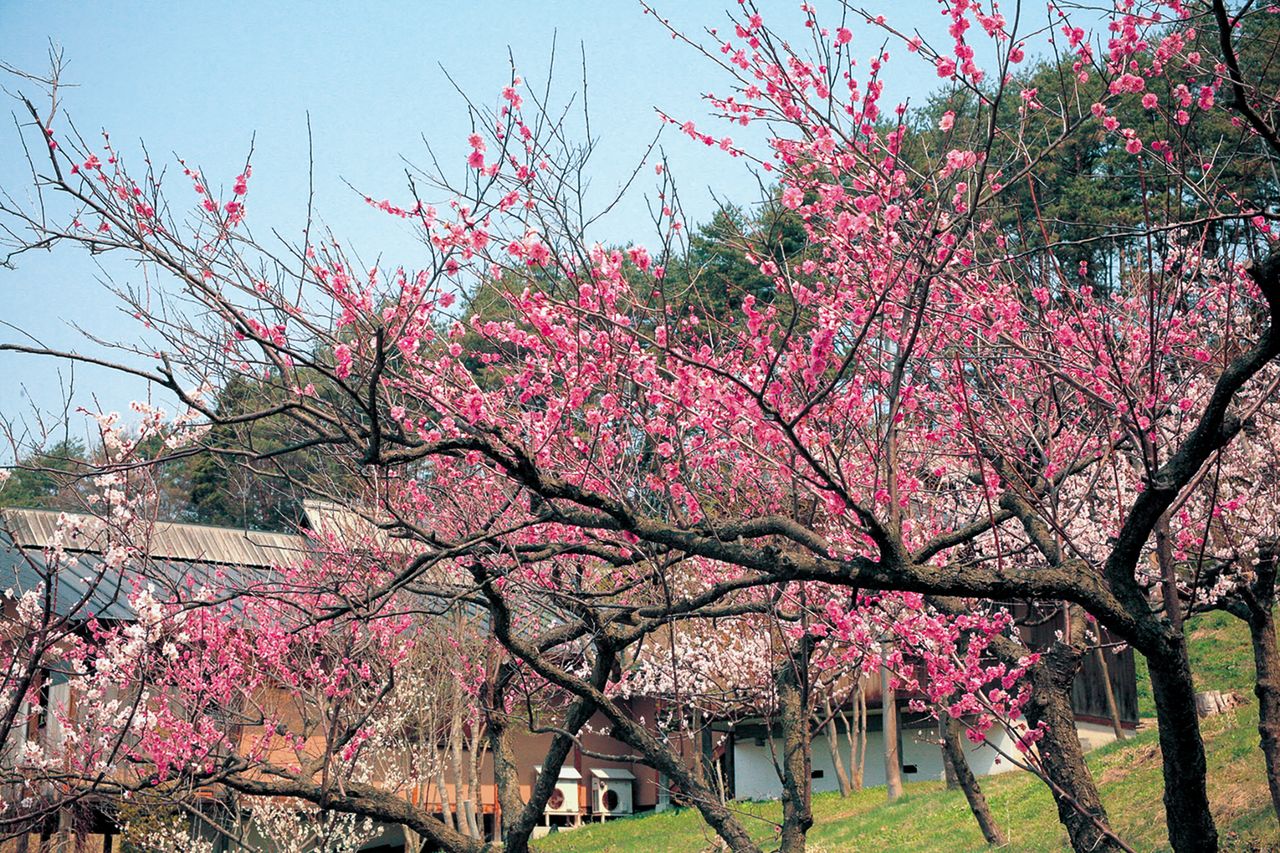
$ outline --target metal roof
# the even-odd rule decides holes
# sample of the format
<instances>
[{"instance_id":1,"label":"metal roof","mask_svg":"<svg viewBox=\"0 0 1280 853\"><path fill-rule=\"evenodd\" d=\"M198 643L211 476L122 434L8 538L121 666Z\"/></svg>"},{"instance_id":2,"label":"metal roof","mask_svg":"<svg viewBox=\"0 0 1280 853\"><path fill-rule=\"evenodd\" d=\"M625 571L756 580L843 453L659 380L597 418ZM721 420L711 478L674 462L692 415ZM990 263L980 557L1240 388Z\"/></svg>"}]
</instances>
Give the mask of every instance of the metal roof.
<instances>
[{"instance_id":1,"label":"metal roof","mask_svg":"<svg viewBox=\"0 0 1280 853\"><path fill-rule=\"evenodd\" d=\"M293 562L308 551L306 537L199 525L161 522L153 526L145 543L130 543L144 552L141 568L135 560L122 570L109 567L101 555L107 543L106 532L93 516L45 510L7 509L0 511L0 589L13 598L47 583L53 587L53 610L60 615L126 621L134 616L127 597L136 585L163 587L167 592L180 594L191 585L222 586L224 574L267 576L273 567ZM48 562L47 549L58 543L61 529L61 547L71 556L53 571ZM59 526L59 517L65 515L70 523Z\"/></svg>"},{"instance_id":2,"label":"metal roof","mask_svg":"<svg viewBox=\"0 0 1280 853\"><path fill-rule=\"evenodd\" d=\"M311 536L172 522L155 522L140 541L127 542L134 552L123 570L107 568L102 554L109 548L107 528L95 516L44 509L0 509L0 590L15 598L46 583L54 586L56 611L62 615L127 620L134 616L127 600L135 585L152 586L174 598L187 596L192 588L243 589L271 579L274 568L293 564L324 549L324 542ZM374 517L353 508L307 499L303 506L310 529L321 536L331 536L346 546L374 548L380 558L412 558L425 547L422 543L394 536L375 522ZM69 555L55 573L49 570L47 550L57 544ZM438 567L439 581L448 583L448 567Z\"/></svg>"},{"instance_id":3,"label":"metal roof","mask_svg":"<svg viewBox=\"0 0 1280 853\"><path fill-rule=\"evenodd\" d=\"M305 499L303 505L306 521L310 528L320 534L334 537L349 545L375 548L384 553L414 556L422 552L424 545L411 539L396 535L387 528L395 523L389 516L376 517L369 511L325 501Z\"/></svg>"},{"instance_id":4,"label":"metal roof","mask_svg":"<svg viewBox=\"0 0 1280 853\"><path fill-rule=\"evenodd\" d=\"M67 563L52 578L53 590L52 609L57 615L110 620L126 620L134 617L127 598L133 584L125 572L114 572L112 577L107 576L103 560L98 555L84 555ZM7 598L15 598L40 587L51 577L42 551L17 547L9 534L0 531L0 585Z\"/></svg>"},{"instance_id":5,"label":"metal roof","mask_svg":"<svg viewBox=\"0 0 1280 853\"><path fill-rule=\"evenodd\" d=\"M589 770L593 777L610 780L632 780L636 779L635 775L629 770L624 768L606 767L593 767Z\"/></svg>"},{"instance_id":6,"label":"metal roof","mask_svg":"<svg viewBox=\"0 0 1280 853\"><path fill-rule=\"evenodd\" d=\"M303 536L185 523L157 522L149 533L145 550L154 559L170 560L239 566L270 567L294 559L308 549ZM24 548L47 548L54 542L59 529L59 518L65 514L74 521L84 521L83 529L97 532L77 533L75 524L65 529L62 545L67 551L97 553L102 551L104 535L92 516L39 509L6 509L2 511L3 525L11 534L14 544Z\"/></svg>"},{"instance_id":7,"label":"metal roof","mask_svg":"<svg viewBox=\"0 0 1280 853\"><path fill-rule=\"evenodd\" d=\"M557 779L569 779L576 780L582 778L582 774L576 769L570 766L562 765ZM543 766L540 764L534 766L535 772L541 775Z\"/></svg>"}]
</instances>

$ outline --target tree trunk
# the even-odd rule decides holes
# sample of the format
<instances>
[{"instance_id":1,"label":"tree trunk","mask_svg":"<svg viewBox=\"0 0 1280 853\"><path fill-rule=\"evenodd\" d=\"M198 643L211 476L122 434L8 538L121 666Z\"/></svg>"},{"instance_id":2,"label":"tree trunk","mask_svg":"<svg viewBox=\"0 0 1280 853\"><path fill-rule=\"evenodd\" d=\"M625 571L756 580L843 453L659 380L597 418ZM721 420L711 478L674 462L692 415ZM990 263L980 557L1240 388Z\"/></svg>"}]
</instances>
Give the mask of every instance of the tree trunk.
<instances>
[{"instance_id":1,"label":"tree trunk","mask_svg":"<svg viewBox=\"0 0 1280 853\"><path fill-rule=\"evenodd\" d=\"M565 729L576 732L597 709L611 722L612 736L643 754L647 765L679 786L698 809L705 822L736 853L761 853L735 812L725 805L700 776L691 775L678 758L672 744L660 739L602 692L616 658L616 651L597 641L597 653L590 682L578 678L549 661L537 647L516 636L512 629L509 611L489 578L477 577L491 606L494 632L503 645L545 679L578 695L580 699L571 707L586 714L571 728L567 715ZM533 825L530 821L523 829L519 847L514 844L515 830L508 832L506 853L525 853ZM555 745L564 740L566 754L570 740L557 735L547 756L548 763L554 756L563 762L563 755L555 755ZM538 785L534 795L521 817L523 823L537 800ZM536 808L540 812L546 801L544 797ZM554 772L558 772L560 764L556 763Z\"/></svg>"},{"instance_id":2,"label":"tree trunk","mask_svg":"<svg viewBox=\"0 0 1280 853\"><path fill-rule=\"evenodd\" d=\"M1155 526L1155 554L1160 571L1162 595L1165 611L1170 623L1176 631L1182 632L1183 620L1182 607L1178 593L1178 571L1173 556L1167 517L1162 516Z\"/></svg>"},{"instance_id":3,"label":"tree trunk","mask_svg":"<svg viewBox=\"0 0 1280 853\"><path fill-rule=\"evenodd\" d=\"M498 804L506 825L518 817L523 809L525 804L521 796L519 786L519 772L505 716L501 711L495 712L489 708L488 741L493 765ZM504 834L495 828L495 840L502 840Z\"/></svg>"},{"instance_id":4,"label":"tree trunk","mask_svg":"<svg viewBox=\"0 0 1280 853\"><path fill-rule=\"evenodd\" d=\"M681 760L677 747L666 739L661 739L624 709L619 707L595 687L589 688L579 684L576 689L593 698L594 706L611 722L612 736L642 754L646 765L667 777L674 786L678 786L707 824L733 853L761 853L761 849L751 838L735 810L726 805L708 783L703 773L691 771ZM538 659L504 630L500 635L504 643L518 652L522 658L544 677L554 677L565 683L565 675ZM525 853L527 846L515 851L508 835L507 853Z\"/></svg>"},{"instance_id":5,"label":"tree trunk","mask_svg":"<svg viewBox=\"0 0 1280 853\"><path fill-rule=\"evenodd\" d=\"M608 706L600 706L614 725L613 736L642 753L646 759L645 763L677 784L700 813L703 819L733 853L761 853L760 847L753 841L735 812L723 803L700 775L695 777L680 763L670 745L661 741L641 725L623 713L615 713L616 709Z\"/></svg>"},{"instance_id":6,"label":"tree trunk","mask_svg":"<svg viewBox=\"0 0 1280 853\"><path fill-rule=\"evenodd\" d=\"M865 685L860 681L857 690L855 706L855 730L851 734L850 747L851 751L852 779L855 790L862 790L864 783L867 740L868 718Z\"/></svg>"},{"instance_id":7,"label":"tree trunk","mask_svg":"<svg viewBox=\"0 0 1280 853\"><path fill-rule=\"evenodd\" d=\"M896 702L896 691L892 685L891 676L887 667L881 666L884 755L887 796L890 801L896 800L902 793L901 765L898 742L898 718Z\"/></svg>"},{"instance_id":8,"label":"tree trunk","mask_svg":"<svg viewBox=\"0 0 1280 853\"><path fill-rule=\"evenodd\" d=\"M449 751L455 813L455 822L459 831L470 836L470 830L466 818L465 802L468 795L464 790L463 761L463 710L458 697L452 714L449 735Z\"/></svg>"},{"instance_id":9,"label":"tree trunk","mask_svg":"<svg viewBox=\"0 0 1280 853\"><path fill-rule=\"evenodd\" d=\"M468 834L473 838L479 840L483 840L476 814L475 804L469 793L467 799L462 800L462 809Z\"/></svg>"},{"instance_id":10,"label":"tree trunk","mask_svg":"<svg viewBox=\"0 0 1280 853\"><path fill-rule=\"evenodd\" d=\"M1265 760L1269 789L1276 814L1280 818L1280 650L1277 646L1274 612L1269 607L1264 610L1259 610L1249 622L1256 671L1255 694L1259 701L1259 724L1260 744Z\"/></svg>"},{"instance_id":11,"label":"tree trunk","mask_svg":"<svg viewBox=\"0 0 1280 853\"><path fill-rule=\"evenodd\" d=\"M1247 613L1255 664L1255 693L1259 702L1259 724L1260 746L1264 756L1270 793L1277 817L1280 818L1280 650L1277 646L1276 628L1274 615L1277 567L1277 543L1267 542L1261 547L1254 580L1251 585Z\"/></svg>"},{"instance_id":12,"label":"tree trunk","mask_svg":"<svg viewBox=\"0 0 1280 853\"><path fill-rule=\"evenodd\" d=\"M519 802L518 785L510 786L502 802L506 837L504 850L508 853L527 853L529 841L534 828L541 819L562 767L574 744L574 739L557 733L543 760L543 771L534 783L529 801L508 811L508 800ZM560 724L565 732L578 732L595 711L595 705L588 699L579 698L569 708ZM593 678L603 684L607 677L609 660L597 662ZM514 773L514 758L509 750L504 762L510 769L503 772ZM498 766L495 752L495 772Z\"/></svg>"},{"instance_id":13,"label":"tree trunk","mask_svg":"<svg viewBox=\"0 0 1280 853\"><path fill-rule=\"evenodd\" d=\"M898 712L896 701L896 691L892 684L892 675L882 663L881 668L884 754L887 798L892 802L902 795L901 761L899 749ZM888 492L889 529L897 541L902 541L903 525L903 516L898 487L899 462L898 455L898 428L895 422L901 386L901 371L896 369L889 393L890 404L888 414L886 436L886 457L887 469L885 481ZM900 341L906 339L910 321L908 312L904 312L900 322ZM906 364L899 355L899 365ZM891 641L887 646L887 650L893 650Z\"/></svg>"},{"instance_id":14,"label":"tree trunk","mask_svg":"<svg viewBox=\"0 0 1280 853\"><path fill-rule=\"evenodd\" d=\"M495 814L494 841L502 841L505 835L505 826L519 817L525 805L520 793L519 782L519 770L511 739L506 709L506 689L515 669L505 662L498 665L496 673L488 684L485 708L487 739L492 760L497 799Z\"/></svg>"},{"instance_id":15,"label":"tree trunk","mask_svg":"<svg viewBox=\"0 0 1280 853\"><path fill-rule=\"evenodd\" d=\"M704 753L702 736L704 725L703 715L700 708L695 707L692 712L692 716L688 733L689 742L693 745L690 761L693 775L698 778L705 780L709 779L707 772L708 756Z\"/></svg>"},{"instance_id":16,"label":"tree trunk","mask_svg":"<svg viewBox=\"0 0 1280 853\"><path fill-rule=\"evenodd\" d=\"M775 676L779 716L783 741L782 781L783 793L782 801L783 813L779 853L805 853L806 833L813 825L811 806L811 764L810 709L806 696L808 683L808 660L812 647L812 640L807 636L800 640L800 647L795 655L787 655Z\"/></svg>"},{"instance_id":17,"label":"tree trunk","mask_svg":"<svg viewBox=\"0 0 1280 853\"><path fill-rule=\"evenodd\" d=\"M1029 671L1033 694L1023 711L1032 729L1043 726L1044 733L1038 744L1038 753L1058 809L1059 819L1067 830L1074 851L1119 851L1125 849L1113 834L1095 782L1085 763L1070 699L1072 685L1081 665L1084 646L1059 642L1051 647ZM1083 623L1076 619L1077 629Z\"/></svg>"},{"instance_id":18,"label":"tree trunk","mask_svg":"<svg viewBox=\"0 0 1280 853\"><path fill-rule=\"evenodd\" d=\"M959 780L956 774L956 770L951 759L947 741L949 734L949 725L950 717L945 705L937 709L939 715L938 720L938 731L939 743L942 749L945 787L951 790L959 787Z\"/></svg>"},{"instance_id":19,"label":"tree trunk","mask_svg":"<svg viewBox=\"0 0 1280 853\"><path fill-rule=\"evenodd\" d=\"M473 835L479 840L485 840L483 789L481 782L481 771L485 750L484 718L477 716L468 747L468 759L467 764L469 797L473 806Z\"/></svg>"},{"instance_id":20,"label":"tree trunk","mask_svg":"<svg viewBox=\"0 0 1280 853\"><path fill-rule=\"evenodd\" d=\"M836 724L836 716L829 697L824 700L823 711L825 715L824 729L838 782L840 796L844 798L849 796L852 790L849 775L845 767L840 746L840 733Z\"/></svg>"},{"instance_id":21,"label":"tree trunk","mask_svg":"<svg viewBox=\"0 0 1280 853\"><path fill-rule=\"evenodd\" d=\"M1217 850L1217 834L1207 800L1205 755L1196 712L1195 695L1183 633L1167 620L1159 620L1150 612L1146 597L1126 574L1113 582L1125 587L1126 609L1138 624L1130 627L1148 661L1158 715L1165 788L1164 800L1169 839L1176 853ZM1032 714L1053 716L1039 751L1052 780L1064 790L1054 790L1061 816L1076 849L1098 850L1098 845L1080 843L1090 834L1099 834L1107 822L1096 788L1082 759L1069 703L1070 689L1083 651L1080 608L1067 606L1069 618L1067 643L1057 643L1032 671L1032 681L1047 681L1026 708L1028 719L1035 723ZM1052 565L1061 564L1059 544L1022 498L1013 492L1005 492L1000 503L1016 513L1030 537ZM1161 537L1157 534L1157 558L1161 563L1170 620L1181 620L1181 606L1176 594L1176 577L1164 570L1166 561L1161 558ZM1075 800L1092 821L1073 813L1067 797ZM1118 840L1104 836L1101 843L1119 845Z\"/></svg>"},{"instance_id":22,"label":"tree trunk","mask_svg":"<svg viewBox=\"0 0 1280 853\"><path fill-rule=\"evenodd\" d=\"M436 782L440 797L442 820L446 827L452 830L458 830L459 826L455 823L453 813L450 807L450 798L448 793L443 760L436 760Z\"/></svg>"},{"instance_id":23,"label":"tree trunk","mask_svg":"<svg viewBox=\"0 0 1280 853\"><path fill-rule=\"evenodd\" d=\"M973 814L988 844L1002 846L1007 843L991 812L989 805L968 763L962 740L964 727L962 722L947 715L943 722L943 749L947 767L964 793Z\"/></svg>"},{"instance_id":24,"label":"tree trunk","mask_svg":"<svg viewBox=\"0 0 1280 853\"><path fill-rule=\"evenodd\" d=\"M1125 735L1114 690L1110 678L1110 670L1106 655L1101 643L1101 636L1099 636L1098 643L1094 648L1095 659L1098 664L1103 683L1105 698L1114 734L1117 740L1125 740ZM1098 631L1102 630L1100 625Z\"/></svg>"},{"instance_id":25,"label":"tree trunk","mask_svg":"<svg viewBox=\"0 0 1280 853\"><path fill-rule=\"evenodd\" d=\"M1058 642L1041 654L1039 661L1027 668L1027 676L1032 693L1023 711L1031 730L1041 729L1043 733L1037 745L1041 768L1056 804L1060 820L1066 829L1074 851L1117 851L1126 849L1112 831L1095 782L1085 762L1070 698L1073 682L1080 668L1084 650L1084 612L1079 608L1064 604L1064 642ZM990 648L1005 665L1015 665L1025 655L1026 647L1009 637L993 637ZM931 595L927 600L930 606L953 615L966 612L964 600Z\"/></svg>"},{"instance_id":26,"label":"tree trunk","mask_svg":"<svg viewBox=\"0 0 1280 853\"><path fill-rule=\"evenodd\" d=\"M1170 844L1177 853L1192 851L1217 851L1218 836L1209 807L1206 786L1206 761L1196 708L1195 691L1186 650L1185 638L1179 633L1169 635L1163 648L1147 656L1158 718L1165 786L1164 801Z\"/></svg>"}]
</instances>

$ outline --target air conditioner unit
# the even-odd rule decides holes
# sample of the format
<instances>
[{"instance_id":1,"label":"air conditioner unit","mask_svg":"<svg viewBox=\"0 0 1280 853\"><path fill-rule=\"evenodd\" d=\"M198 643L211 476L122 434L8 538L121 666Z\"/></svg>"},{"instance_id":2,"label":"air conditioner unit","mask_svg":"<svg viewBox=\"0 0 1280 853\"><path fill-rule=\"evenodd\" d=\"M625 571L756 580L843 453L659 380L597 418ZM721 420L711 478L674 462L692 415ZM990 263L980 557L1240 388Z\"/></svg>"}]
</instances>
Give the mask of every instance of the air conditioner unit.
<instances>
[{"instance_id":1,"label":"air conditioner unit","mask_svg":"<svg viewBox=\"0 0 1280 853\"><path fill-rule=\"evenodd\" d=\"M631 771L621 768L591 768L591 793L590 806L592 814L603 816L628 815L633 813L633 792L635 777Z\"/></svg>"},{"instance_id":2,"label":"air conditioner unit","mask_svg":"<svg viewBox=\"0 0 1280 853\"><path fill-rule=\"evenodd\" d=\"M582 778L581 773L571 767L562 767L558 776L555 787L548 800L544 811L545 815L576 815L580 814L579 791L579 782ZM542 771L542 765L536 765L535 770L540 777Z\"/></svg>"}]
</instances>

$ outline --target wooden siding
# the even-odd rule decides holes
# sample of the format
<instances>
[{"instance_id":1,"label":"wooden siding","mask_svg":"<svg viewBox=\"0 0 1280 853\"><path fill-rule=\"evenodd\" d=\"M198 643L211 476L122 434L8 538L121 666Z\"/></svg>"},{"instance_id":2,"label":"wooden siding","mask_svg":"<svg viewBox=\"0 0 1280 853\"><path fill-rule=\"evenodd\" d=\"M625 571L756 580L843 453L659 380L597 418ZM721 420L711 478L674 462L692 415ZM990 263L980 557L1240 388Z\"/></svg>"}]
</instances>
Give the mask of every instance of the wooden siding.
<instances>
[{"instance_id":1,"label":"wooden siding","mask_svg":"<svg viewBox=\"0 0 1280 853\"><path fill-rule=\"evenodd\" d=\"M1106 630L1095 625L1095 630L1100 630L1106 664L1121 721L1130 725L1136 725L1138 718L1136 674L1134 650L1121 642ZM1084 656L1082 667L1073 684L1071 699L1072 709L1078 718L1091 722L1109 724L1111 718L1106 700L1102 669L1095 654L1091 651ZM1046 621L1031 625L1023 625L1019 629L1024 640L1034 650L1045 650L1055 642L1057 633L1064 628L1063 614L1059 613ZM1025 603L1009 607L1016 617L1025 617L1029 609Z\"/></svg>"}]
</instances>

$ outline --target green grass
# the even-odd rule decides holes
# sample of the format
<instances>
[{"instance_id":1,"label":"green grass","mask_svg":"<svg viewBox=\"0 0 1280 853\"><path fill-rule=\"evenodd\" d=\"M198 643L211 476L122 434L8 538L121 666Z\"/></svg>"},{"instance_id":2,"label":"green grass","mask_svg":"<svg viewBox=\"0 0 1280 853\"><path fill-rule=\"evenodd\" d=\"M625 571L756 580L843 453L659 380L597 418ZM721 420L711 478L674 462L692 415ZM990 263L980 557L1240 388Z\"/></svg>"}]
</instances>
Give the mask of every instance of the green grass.
<instances>
[{"instance_id":1,"label":"green grass","mask_svg":"<svg viewBox=\"0 0 1280 853\"><path fill-rule=\"evenodd\" d=\"M1224 612L1215 611L1197 616L1187 623L1189 657L1198 690L1239 691L1248 697L1252 696L1254 672L1248 629L1244 622ZM1155 711L1145 659L1139 655L1136 659L1139 717L1154 717Z\"/></svg>"},{"instance_id":2,"label":"green grass","mask_svg":"<svg viewBox=\"0 0 1280 853\"><path fill-rule=\"evenodd\" d=\"M844 851L978 851L987 849L961 793L936 782L908 783L906 796L893 804L885 803L883 788L865 790L843 800L834 793L814 796L815 827L808 834L812 853ZM1250 703L1233 713L1210 718L1202 724L1208 755L1211 804L1227 851L1280 850L1280 835L1266 788L1262 757L1258 748L1256 704ZM1088 759L1117 832L1138 851L1167 849L1162 818L1160 757L1154 729L1149 726L1133 738L1092 752ZM715 839L695 811L686 809L622 820L558 834L537 843L537 853L694 853L715 848ZM1066 851L1070 849L1045 786L1022 773L981 780L994 813L1010 840L1008 851ZM1247 631L1241 622L1224 614L1209 614L1189 624L1191 662L1200 689L1237 690L1250 699L1253 674ZM744 822L767 850L781 813L777 802L735 804L742 809ZM1139 709L1145 716L1152 713L1145 669L1139 664Z\"/></svg>"}]
</instances>

